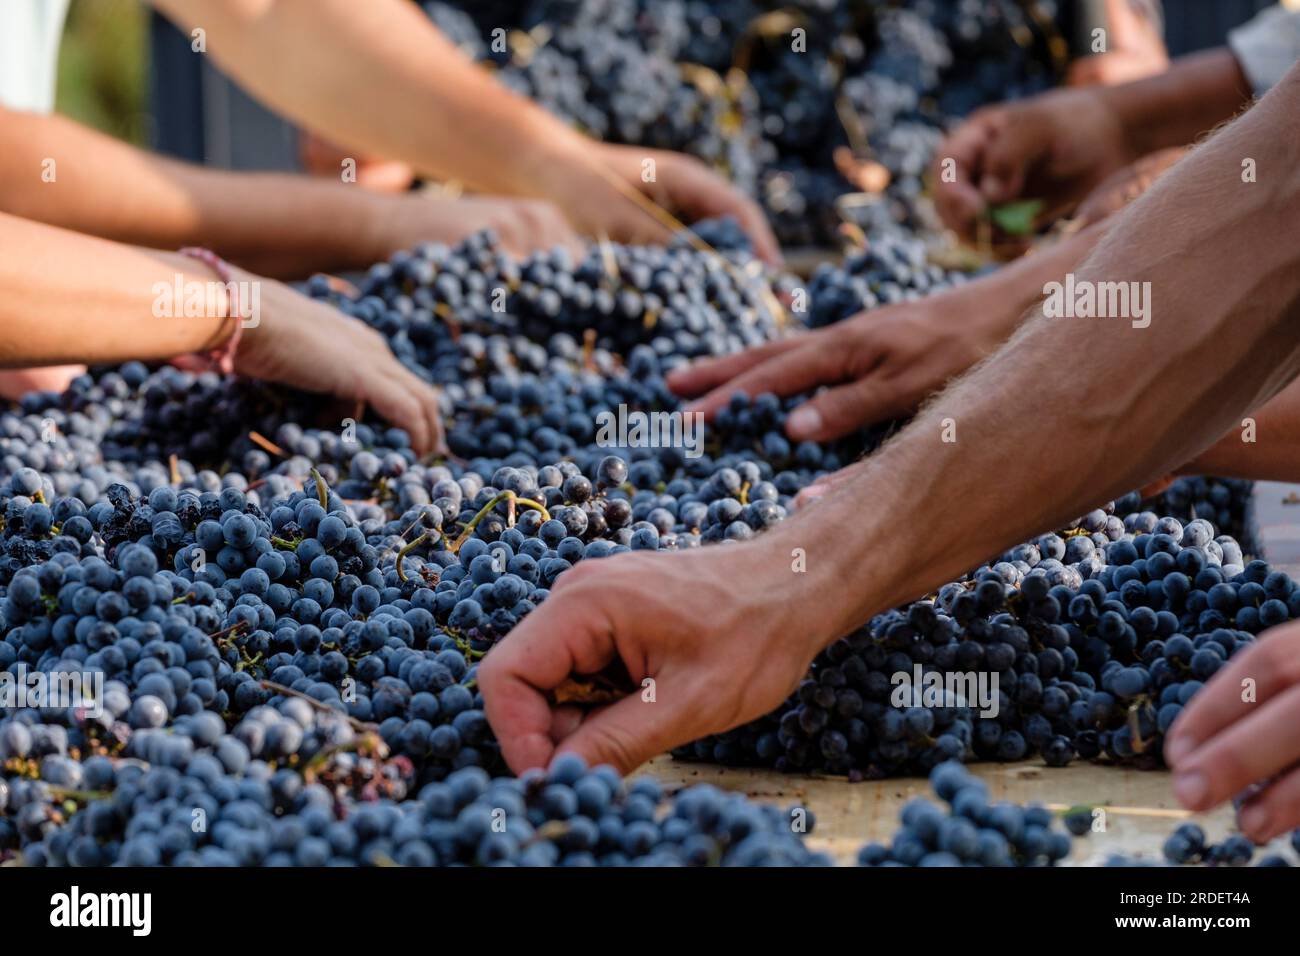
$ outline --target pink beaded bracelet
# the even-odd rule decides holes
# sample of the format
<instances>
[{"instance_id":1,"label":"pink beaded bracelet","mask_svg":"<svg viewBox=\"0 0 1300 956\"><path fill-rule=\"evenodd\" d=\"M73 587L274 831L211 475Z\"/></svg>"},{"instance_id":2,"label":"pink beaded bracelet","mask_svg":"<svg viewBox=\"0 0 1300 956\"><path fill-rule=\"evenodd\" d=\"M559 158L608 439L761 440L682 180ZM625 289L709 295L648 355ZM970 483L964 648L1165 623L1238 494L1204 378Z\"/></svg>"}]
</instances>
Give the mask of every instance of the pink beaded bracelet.
<instances>
[{"instance_id":1,"label":"pink beaded bracelet","mask_svg":"<svg viewBox=\"0 0 1300 956\"><path fill-rule=\"evenodd\" d=\"M234 322L234 331L222 346L204 353L195 353L179 357L172 362L175 366L191 371L217 370L225 374L232 374L234 370L234 357L242 335L243 327L237 284L229 264L209 249L198 247L185 247L178 250L180 254L193 258L209 267L226 286L228 294L227 317Z\"/></svg>"}]
</instances>

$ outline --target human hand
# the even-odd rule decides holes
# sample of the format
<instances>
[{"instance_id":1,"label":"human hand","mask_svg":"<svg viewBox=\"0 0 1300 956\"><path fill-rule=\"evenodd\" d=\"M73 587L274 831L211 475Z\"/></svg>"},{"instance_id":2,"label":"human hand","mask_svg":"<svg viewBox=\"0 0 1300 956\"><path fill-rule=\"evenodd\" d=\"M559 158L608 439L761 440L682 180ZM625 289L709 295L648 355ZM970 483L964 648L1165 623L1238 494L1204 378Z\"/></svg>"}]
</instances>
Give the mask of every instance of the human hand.
<instances>
[{"instance_id":1,"label":"human hand","mask_svg":"<svg viewBox=\"0 0 1300 956\"><path fill-rule=\"evenodd\" d=\"M17 401L28 393L37 391L64 392L74 378L86 372L86 365L66 365L8 369L0 371L0 397Z\"/></svg>"},{"instance_id":2,"label":"human hand","mask_svg":"<svg viewBox=\"0 0 1300 956\"><path fill-rule=\"evenodd\" d=\"M504 250L517 257L561 247L567 249L576 261L583 256L585 245L557 207L545 200L479 196L450 199L437 199L415 195L392 198L380 204L373 219L377 240L375 244L381 258L412 247L421 242L430 241L454 244L477 232L490 229L497 235Z\"/></svg>"},{"instance_id":3,"label":"human hand","mask_svg":"<svg viewBox=\"0 0 1300 956\"><path fill-rule=\"evenodd\" d=\"M994 288L975 282L922 300L876 309L825 328L761 345L734 355L704 360L670 373L667 384L680 395L698 398L687 408L711 418L739 391L752 397L767 391L783 397L831 385L827 390L814 395L788 415L786 429L790 439L824 441L844 436L859 428L914 410L926 396L997 348L1002 337L989 317L996 310L1007 311L1007 301L991 294ZM1007 314L1008 328L1017 316Z\"/></svg>"},{"instance_id":4,"label":"human hand","mask_svg":"<svg viewBox=\"0 0 1300 956\"><path fill-rule=\"evenodd\" d=\"M622 192L627 189L637 190L659 206L690 221L723 216L732 216L753 243L756 255L774 266L781 260L779 247L759 206L698 159L681 153L628 146L587 144L594 156L571 162L548 161L545 166L552 171L546 191L580 230L590 235L604 234L618 241L641 243L664 243L673 236L670 228ZM623 191L609 182L611 177L622 184ZM599 162L604 174L590 167ZM649 170L653 170L653 181L647 182Z\"/></svg>"},{"instance_id":5,"label":"human hand","mask_svg":"<svg viewBox=\"0 0 1300 956\"><path fill-rule=\"evenodd\" d=\"M257 322L244 329L233 359L236 373L352 401L369 403L384 418L409 433L413 449L422 454L443 449L443 432L437 391L399 363L380 333L324 303L305 297L283 284L234 269L235 281L260 283L260 311Z\"/></svg>"},{"instance_id":6,"label":"human hand","mask_svg":"<svg viewBox=\"0 0 1300 956\"><path fill-rule=\"evenodd\" d=\"M969 240L986 208L1019 199L1040 199L1047 204L1039 219L1047 222L1069 211L1106 177L1136 159L1119 118L1095 88L1054 90L1019 102L1001 104L977 110L943 141L936 153L932 172L936 209L946 225ZM955 161L955 182L944 175L947 161Z\"/></svg>"},{"instance_id":7,"label":"human hand","mask_svg":"<svg viewBox=\"0 0 1300 956\"><path fill-rule=\"evenodd\" d=\"M816 583L811 575L791 573L788 548L771 539L772 531L762 541L672 553L636 552L581 562L561 575L552 594L486 656L477 673L488 716L509 766L516 772L548 764L557 751L576 751L590 764L609 763L626 773L653 756L707 734L721 732L761 716L780 704L797 686L819 648L852 627L829 617L835 601L812 598ZM617 660L624 666L636 690L616 703L586 711L572 704L555 704L547 695L574 674L596 674Z\"/></svg>"},{"instance_id":8,"label":"human hand","mask_svg":"<svg viewBox=\"0 0 1300 956\"><path fill-rule=\"evenodd\" d=\"M1300 825L1300 737L1294 731L1300 720L1300 623L1290 623L1263 633L1258 643L1230 659L1191 700L1165 737L1164 756L1174 771L1173 792L1183 806L1195 811L1205 811L1258 784L1239 809L1238 821L1244 835L1259 844ZM1254 688L1251 696L1244 693L1247 686Z\"/></svg>"}]
</instances>

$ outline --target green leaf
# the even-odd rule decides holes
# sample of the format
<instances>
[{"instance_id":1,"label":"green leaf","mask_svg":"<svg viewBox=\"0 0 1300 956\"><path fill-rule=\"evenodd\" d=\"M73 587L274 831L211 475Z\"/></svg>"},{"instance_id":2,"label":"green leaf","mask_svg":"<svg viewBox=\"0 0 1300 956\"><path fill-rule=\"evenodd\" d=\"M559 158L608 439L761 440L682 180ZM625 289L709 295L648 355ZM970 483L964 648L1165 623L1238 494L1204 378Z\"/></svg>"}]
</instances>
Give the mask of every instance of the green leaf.
<instances>
[{"instance_id":1,"label":"green leaf","mask_svg":"<svg viewBox=\"0 0 1300 956\"><path fill-rule=\"evenodd\" d=\"M1037 199L1016 201L992 208L989 212L991 221L1002 231L1012 235L1023 236L1029 235L1034 231L1036 218L1045 206L1044 201Z\"/></svg>"}]
</instances>

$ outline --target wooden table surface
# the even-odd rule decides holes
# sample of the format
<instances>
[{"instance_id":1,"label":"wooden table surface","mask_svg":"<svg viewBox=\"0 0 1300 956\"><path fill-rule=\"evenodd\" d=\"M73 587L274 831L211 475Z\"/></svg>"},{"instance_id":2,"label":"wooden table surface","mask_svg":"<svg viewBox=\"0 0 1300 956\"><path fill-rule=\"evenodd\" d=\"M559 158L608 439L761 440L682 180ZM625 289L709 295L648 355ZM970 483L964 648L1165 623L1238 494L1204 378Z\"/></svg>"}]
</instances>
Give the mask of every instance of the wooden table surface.
<instances>
[{"instance_id":1,"label":"wooden table surface","mask_svg":"<svg viewBox=\"0 0 1300 956\"><path fill-rule=\"evenodd\" d=\"M1162 842L1183 819L1202 824L1211 840L1218 841L1234 830L1231 807L1196 816L1179 809L1170 792L1170 774L1166 771L1141 771L1083 762L1054 770L1036 759L1013 764L975 763L968 767L988 784L992 799L1026 804L1038 802L1058 811L1081 805L1102 806L1104 829L1075 840L1069 865L1098 865L1114 853L1160 863ZM708 783L782 806L805 805L814 812L816 823L808 843L831 854L839 864L853 864L859 846L871 840L887 843L897 829L900 807L915 795L935 799L924 778L905 778L855 783L836 777L791 775L761 770L736 769L679 761L663 755L641 769L671 787ZM1257 511L1265 554L1272 563L1300 579L1300 507L1283 504L1289 493L1300 493L1300 486L1261 481L1256 490ZM1300 866L1300 860L1283 837L1268 847Z\"/></svg>"}]
</instances>

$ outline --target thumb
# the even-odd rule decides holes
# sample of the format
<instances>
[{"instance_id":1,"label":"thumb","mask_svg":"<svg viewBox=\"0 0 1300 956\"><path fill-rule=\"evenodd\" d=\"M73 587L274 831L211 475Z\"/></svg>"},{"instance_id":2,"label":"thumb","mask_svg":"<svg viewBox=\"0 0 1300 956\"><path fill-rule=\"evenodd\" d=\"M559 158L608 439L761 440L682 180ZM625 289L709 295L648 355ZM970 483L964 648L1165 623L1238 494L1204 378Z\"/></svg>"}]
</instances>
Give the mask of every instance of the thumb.
<instances>
[{"instance_id":1,"label":"thumb","mask_svg":"<svg viewBox=\"0 0 1300 956\"><path fill-rule=\"evenodd\" d=\"M666 377L667 386L678 396L692 397L719 387L759 364L803 344L803 340L797 336L772 341L726 356L706 358L674 370Z\"/></svg>"},{"instance_id":2,"label":"thumb","mask_svg":"<svg viewBox=\"0 0 1300 956\"><path fill-rule=\"evenodd\" d=\"M600 591L583 588L578 580L573 586L557 589L549 599L532 612L484 658L476 675L484 697L486 714L499 742L504 759L515 773L549 763L553 755L552 731L556 726L555 714L548 693L574 674L596 674L612 661L616 654L611 623L600 601ZM577 567L565 575L577 575Z\"/></svg>"},{"instance_id":3,"label":"thumb","mask_svg":"<svg viewBox=\"0 0 1300 956\"><path fill-rule=\"evenodd\" d=\"M680 722L681 707L679 703L658 700L658 689L648 700L645 692L634 693L608 706L592 711L573 733L558 744L558 751L578 753L591 767L603 763L611 764L624 774L629 773L651 758L670 749L681 742L675 731Z\"/></svg>"},{"instance_id":4,"label":"thumb","mask_svg":"<svg viewBox=\"0 0 1300 956\"><path fill-rule=\"evenodd\" d=\"M980 190L988 203L1004 203L1020 197L1030 169L1046 155L1047 143L1043 137L1033 135L1021 125L1008 125L991 142L986 151L983 175L980 182Z\"/></svg>"}]
</instances>

